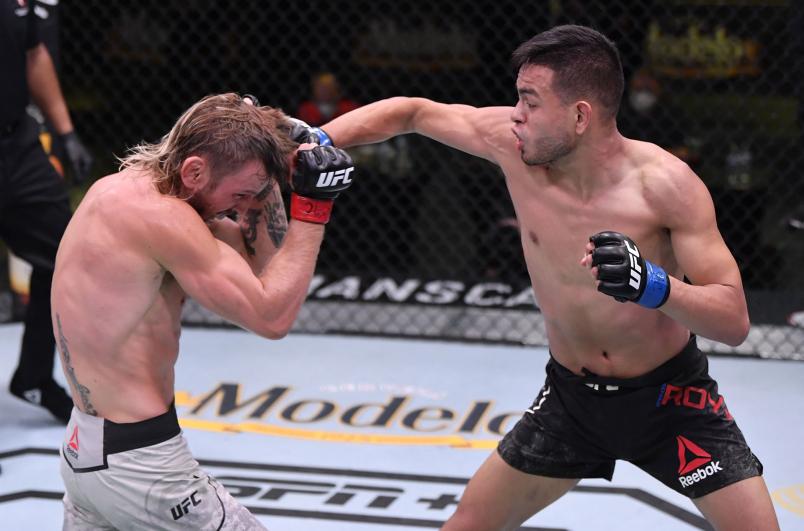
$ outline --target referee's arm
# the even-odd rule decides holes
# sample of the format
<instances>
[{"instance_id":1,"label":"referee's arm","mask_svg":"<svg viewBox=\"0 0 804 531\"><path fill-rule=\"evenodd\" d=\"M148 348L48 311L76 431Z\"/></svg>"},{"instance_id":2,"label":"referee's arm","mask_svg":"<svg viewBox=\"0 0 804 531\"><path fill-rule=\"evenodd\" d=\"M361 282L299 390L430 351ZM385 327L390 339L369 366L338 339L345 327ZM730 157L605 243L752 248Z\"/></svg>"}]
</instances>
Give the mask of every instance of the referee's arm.
<instances>
[{"instance_id":1,"label":"referee's arm","mask_svg":"<svg viewBox=\"0 0 804 531\"><path fill-rule=\"evenodd\" d=\"M61 89L51 56L44 44L40 43L27 51L27 79L30 95L34 102L38 106L53 125L57 134L62 135L72 132L74 128Z\"/></svg>"}]
</instances>

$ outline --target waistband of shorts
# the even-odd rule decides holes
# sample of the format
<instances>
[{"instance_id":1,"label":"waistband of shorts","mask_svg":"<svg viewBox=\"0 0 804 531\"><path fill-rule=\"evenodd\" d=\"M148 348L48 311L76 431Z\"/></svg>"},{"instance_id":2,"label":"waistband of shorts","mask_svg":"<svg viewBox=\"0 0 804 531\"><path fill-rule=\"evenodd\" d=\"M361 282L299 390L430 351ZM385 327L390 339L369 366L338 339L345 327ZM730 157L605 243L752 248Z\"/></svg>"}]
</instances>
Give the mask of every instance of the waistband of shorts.
<instances>
[{"instance_id":1,"label":"waistband of shorts","mask_svg":"<svg viewBox=\"0 0 804 531\"><path fill-rule=\"evenodd\" d=\"M696 367L704 356L698 348L695 334L691 336L687 343L679 353L654 369L642 375L631 378L620 378L599 376L583 368L584 376L577 375L559 363L551 356L550 361L559 377L565 380L586 384L592 384L634 388L660 385L680 374L690 371L691 367Z\"/></svg>"},{"instance_id":2,"label":"waistband of shorts","mask_svg":"<svg viewBox=\"0 0 804 531\"><path fill-rule=\"evenodd\" d=\"M181 433L174 402L172 402L167 412L155 417L134 423L117 423L104 419L103 429L104 437L103 441L104 449L104 454L113 454L153 445L163 442Z\"/></svg>"}]
</instances>

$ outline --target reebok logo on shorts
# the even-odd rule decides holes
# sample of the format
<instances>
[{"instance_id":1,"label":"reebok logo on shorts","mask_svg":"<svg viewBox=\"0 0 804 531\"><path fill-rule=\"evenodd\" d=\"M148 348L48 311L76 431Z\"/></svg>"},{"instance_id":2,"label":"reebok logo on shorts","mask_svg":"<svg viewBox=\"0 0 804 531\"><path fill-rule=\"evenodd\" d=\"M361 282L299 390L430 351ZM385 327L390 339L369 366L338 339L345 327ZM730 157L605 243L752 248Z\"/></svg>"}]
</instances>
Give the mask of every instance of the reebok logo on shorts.
<instances>
[{"instance_id":1,"label":"reebok logo on shorts","mask_svg":"<svg viewBox=\"0 0 804 531\"><path fill-rule=\"evenodd\" d=\"M70 438L68 443L69 447L73 448L76 452L77 451L79 450L78 427L78 426L77 425L74 429L73 433Z\"/></svg>"},{"instance_id":2,"label":"reebok logo on shorts","mask_svg":"<svg viewBox=\"0 0 804 531\"><path fill-rule=\"evenodd\" d=\"M79 459L79 453L78 455L79 447L78 426L75 426L72 434L67 444L64 448L65 453L69 454L73 459Z\"/></svg>"},{"instance_id":3,"label":"reebok logo on shorts","mask_svg":"<svg viewBox=\"0 0 804 531\"><path fill-rule=\"evenodd\" d=\"M700 481L721 471L720 461L714 461L709 453L690 440L680 435L677 436L679 465L678 473L680 482L683 488L689 487Z\"/></svg>"}]
</instances>

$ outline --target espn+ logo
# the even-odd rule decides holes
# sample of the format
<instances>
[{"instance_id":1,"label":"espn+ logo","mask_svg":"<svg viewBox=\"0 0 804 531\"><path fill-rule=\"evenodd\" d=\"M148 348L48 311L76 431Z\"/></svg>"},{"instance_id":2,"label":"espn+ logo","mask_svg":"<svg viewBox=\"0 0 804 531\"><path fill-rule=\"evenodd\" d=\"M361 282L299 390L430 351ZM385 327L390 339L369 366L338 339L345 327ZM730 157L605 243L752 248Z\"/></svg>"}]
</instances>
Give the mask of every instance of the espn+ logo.
<instances>
[{"instance_id":1,"label":"espn+ logo","mask_svg":"<svg viewBox=\"0 0 804 531\"><path fill-rule=\"evenodd\" d=\"M316 186L318 188L332 187L336 186L339 182L345 185L351 183L350 173L354 170L354 166L349 168L341 169L336 171L322 172L320 174Z\"/></svg>"},{"instance_id":2,"label":"espn+ logo","mask_svg":"<svg viewBox=\"0 0 804 531\"><path fill-rule=\"evenodd\" d=\"M714 461L709 453L690 440L680 435L677 436L679 463L678 473L680 482L683 488L689 487L705 479L714 475L723 470L720 465L720 461Z\"/></svg>"}]
</instances>

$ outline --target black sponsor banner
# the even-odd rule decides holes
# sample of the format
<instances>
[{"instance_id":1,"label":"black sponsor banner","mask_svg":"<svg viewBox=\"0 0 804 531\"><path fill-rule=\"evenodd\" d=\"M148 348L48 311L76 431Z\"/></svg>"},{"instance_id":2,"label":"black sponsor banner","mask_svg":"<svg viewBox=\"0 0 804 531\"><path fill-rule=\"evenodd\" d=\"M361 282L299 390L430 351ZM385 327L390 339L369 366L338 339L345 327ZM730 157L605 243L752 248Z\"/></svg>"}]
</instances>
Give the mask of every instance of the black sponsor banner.
<instances>
[{"instance_id":1,"label":"black sponsor banner","mask_svg":"<svg viewBox=\"0 0 804 531\"><path fill-rule=\"evenodd\" d=\"M350 275L339 277L316 275L311 282L308 299L319 301L341 301L416 304L432 306L469 306L481 308L506 308L538 311L538 307L531 288L528 284L516 285L495 281L471 281L452 279L395 278L391 277L363 277L356 275Z\"/></svg>"},{"instance_id":2,"label":"black sponsor banner","mask_svg":"<svg viewBox=\"0 0 804 531\"><path fill-rule=\"evenodd\" d=\"M539 308L530 285L490 281L385 277L368 277L356 275L334 276L316 275L311 283L308 299L316 301L348 301L352 302L414 304L430 306L466 306L479 308L529 310L539 313ZM749 290L746 295L751 319L754 324L763 324L804 326L802 314L804 310L804 292L788 291L771 291Z\"/></svg>"}]
</instances>

